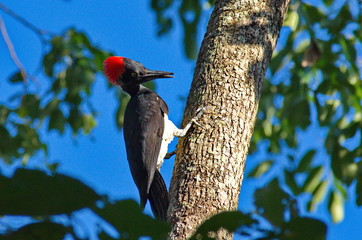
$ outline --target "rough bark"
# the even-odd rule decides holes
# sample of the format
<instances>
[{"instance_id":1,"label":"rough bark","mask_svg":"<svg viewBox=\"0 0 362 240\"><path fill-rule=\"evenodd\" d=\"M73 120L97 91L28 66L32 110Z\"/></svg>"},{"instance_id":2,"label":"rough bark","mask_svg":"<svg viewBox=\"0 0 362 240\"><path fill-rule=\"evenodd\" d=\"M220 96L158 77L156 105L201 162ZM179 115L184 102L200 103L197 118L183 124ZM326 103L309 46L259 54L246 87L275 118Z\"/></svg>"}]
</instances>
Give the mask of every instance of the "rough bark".
<instances>
[{"instance_id":1,"label":"rough bark","mask_svg":"<svg viewBox=\"0 0 362 240\"><path fill-rule=\"evenodd\" d=\"M184 125L194 116L198 107L209 106L213 109L205 113L199 122L204 128L196 127L184 138L179 140L175 165L170 190L171 204L169 212L169 219L173 227L171 234L171 239L186 239L191 236L197 226L212 215L225 210L235 210L238 205L238 201L249 144L253 131L263 79L273 52L290 0L218 0L210 19L207 30L200 51L183 121ZM233 235L220 231L217 239L230 239Z\"/></svg>"}]
</instances>

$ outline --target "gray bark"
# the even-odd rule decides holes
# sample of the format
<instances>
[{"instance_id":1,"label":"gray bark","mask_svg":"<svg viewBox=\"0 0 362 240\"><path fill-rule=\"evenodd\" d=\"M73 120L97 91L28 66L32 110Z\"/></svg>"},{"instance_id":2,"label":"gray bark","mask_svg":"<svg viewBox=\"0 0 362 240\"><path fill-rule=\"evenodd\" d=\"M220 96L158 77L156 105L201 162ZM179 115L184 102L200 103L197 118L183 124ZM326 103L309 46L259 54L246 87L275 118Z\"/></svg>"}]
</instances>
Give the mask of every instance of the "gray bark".
<instances>
[{"instance_id":1,"label":"gray bark","mask_svg":"<svg viewBox=\"0 0 362 240\"><path fill-rule=\"evenodd\" d=\"M221 0L216 2L200 51L183 121L185 125L195 114L198 107L209 106L213 109L205 113L199 121L204 129L197 126L184 138L179 140L175 165L170 190L171 205L169 212L169 219L172 225L171 239L188 239L203 221L221 211L236 209L250 140L253 132L263 79L273 52L290 0ZM233 236L222 231L218 232L218 239L229 239Z\"/></svg>"}]
</instances>

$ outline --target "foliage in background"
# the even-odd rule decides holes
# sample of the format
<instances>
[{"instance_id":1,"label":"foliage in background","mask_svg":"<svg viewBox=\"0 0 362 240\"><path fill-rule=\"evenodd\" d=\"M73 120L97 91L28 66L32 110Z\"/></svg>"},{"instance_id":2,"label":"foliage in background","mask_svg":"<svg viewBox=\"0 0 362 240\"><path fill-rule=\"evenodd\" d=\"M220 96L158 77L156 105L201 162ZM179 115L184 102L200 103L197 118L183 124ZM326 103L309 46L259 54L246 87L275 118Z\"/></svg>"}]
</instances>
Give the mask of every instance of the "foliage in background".
<instances>
[{"instance_id":1,"label":"foliage in background","mask_svg":"<svg viewBox=\"0 0 362 240\"><path fill-rule=\"evenodd\" d=\"M92 92L92 88L97 72L101 71L103 60L112 53L98 49L92 45L85 34L74 29L66 29L63 34L51 36L49 42L43 43L47 45L48 51L43 55L42 64L42 70L49 80L48 84L41 84L47 89L38 89L37 80L32 78L24 79L20 71L15 73L9 78L9 82L15 85L24 85L23 88L13 87L18 90L9 99L10 104L6 105L0 105L0 137L2 140L0 143L0 156L6 163L11 164L20 157L25 165L29 158L40 151L47 153L47 144L42 141L39 131L45 124L48 131L54 130L61 134L69 127L75 136L81 131L87 135L96 125L95 117L97 113L89 99ZM30 84L35 85L35 90L30 85Z\"/></svg>"},{"instance_id":2,"label":"foliage in background","mask_svg":"<svg viewBox=\"0 0 362 240\"><path fill-rule=\"evenodd\" d=\"M310 232L309 239L325 239L327 225L320 220L302 215L305 209L312 213L322 203L327 207L334 222L342 221L344 216L344 202L349 198L355 199L356 205L362 205L362 108L362 49L362 5L356 1L322 0L314 5L301 1L293 1L265 80L251 150L255 152L265 152L271 157L261 161L259 165L249 173L250 177L266 182L266 187L256 190L254 196L255 211L249 213L231 212L218 215L205 222L194 235L192 239L210 239L220 226L250 239L304 239L304 232ZM67 29L61 35L39 32L46 51L42 58L42 71L49 80L45 89L37 89L36 79L26 78L19 71L8 78L18 91L9 100L9 104L0 104L0 158L10 166L20 160L25 165L29 159L40 152L47 153L47 144L41 140L40 129L45 129L63 134L70 129L74 135L82 133L88 134L96 125L96 112L90 100L95 75L102 70L102 61L111 54L93 45L85 34L75 29ZM75 219L79 209L88 208L97 216L107 222L99 225L99 229L95 230L100 239L136 239L140 236L149 236L154 239L163 239L168 230L168 226L143 215L134 201L110 201L106 196L102 196L76 179L47 171L18 169L12 177L0 176L0 215L28 216L27 224L19 229L8 226L2 227L0 239L63 239L65 235L76 239L89 239L89 235L80 233ZM173 28L175 23L181 23L184 31L183 40L186 57L193 59L197 57L199 22L203 15L207 13L214 1L174 0L151 0L151 6L155 13L159 35L165 34ZM123 112L127 99L123 93L117 93L120 101L116 115L117 126L122 127ZM307 132L320 130L320 138L312 148L306 139ZM108 224L115 230L111 233L102 227ZM350 188L354 188L353 197L346 194ZM49 164L49 170L54 170L55 166ZM171 13L178 10L177 15Z\"/></svg>"},{"instance_id":3,"label":"foliage in background","mask_svg":"<svg viewBox=\"0 0 362 240\"><path fill-rule=\"evenodd\" d=\"M349 198L355 199L356 205L362 206L362 139L361 135L362 123L362 50L362 5L356 1L325 1L317 7L297 1L292 4L285 23L289 28L284 31L284 41L275 52L269 68L267 79L264 83L259 115L256 125L253 142L255 151L260 151L258 143L267 142L267 150L274 160L267 167L276 168L285 175L279 177L285 187L297 198L301 196L309 196L304 209L310 212L314 212L319 204L327 200L327 206L333 222L341 222L344 217L344 202ZM315 144L311 147L303 133L319 130L319 139L312 139L309 141ZM347 192L350 188L354 188L355 197L348 196ZM262 161L259 167L266 164ZM305 151L301 154L295 153Z\"/></svg>"}]
</instances>

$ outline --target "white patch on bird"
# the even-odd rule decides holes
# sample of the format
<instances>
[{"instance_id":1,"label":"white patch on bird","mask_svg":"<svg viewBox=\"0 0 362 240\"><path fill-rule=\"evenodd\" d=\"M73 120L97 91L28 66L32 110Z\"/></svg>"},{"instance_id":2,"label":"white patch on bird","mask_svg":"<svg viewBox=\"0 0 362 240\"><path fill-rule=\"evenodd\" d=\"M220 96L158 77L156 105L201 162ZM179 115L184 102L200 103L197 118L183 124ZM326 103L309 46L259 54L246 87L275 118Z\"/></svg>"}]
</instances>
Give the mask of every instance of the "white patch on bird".
<instances>
[{"instance_id":1,"label":"white patch on bird","mask_svg":"<svg viewBox=\"0 0 362 240\"><path fill-rule=\"evenodd\" d=\"M175 133L179 129L175 126L173 122L169 120L167 114L164 114L164 131L163 133L161 146L159 154L157 161L157 169L159 170L161 167L163 163L165 155L166 155L168 150L168 146L173 139L174 139Z\"/></svg>"}]
</instances>

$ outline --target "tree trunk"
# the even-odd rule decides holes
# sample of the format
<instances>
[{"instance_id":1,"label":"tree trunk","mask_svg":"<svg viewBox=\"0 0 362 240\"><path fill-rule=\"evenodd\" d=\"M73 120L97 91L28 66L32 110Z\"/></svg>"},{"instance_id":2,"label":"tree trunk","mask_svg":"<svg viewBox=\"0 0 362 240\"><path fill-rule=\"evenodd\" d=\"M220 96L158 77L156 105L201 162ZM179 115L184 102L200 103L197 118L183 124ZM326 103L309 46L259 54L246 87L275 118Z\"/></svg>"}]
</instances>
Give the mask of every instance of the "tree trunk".
<instances>
[{"instance_id":1,"label":"tree trunk","mask_svg":"<svg viewBox=\"0 0 362 240\"><path fill-rule=\"evenodd\" d=\"M196 126L186 137L179 140L175 165L170 190L171 203L170 220L173 227L171 234L171 239L188 239L203 221L221 211L237 209L239 195L249 143L253 132L263 79L272 55L290 0L218 0L215 5L200 51L183 121L185 125L196 113L197 107L210 106L213 110L205 112L199 122L204 128ZM233 235L220 231L217 239L230 239Z\"/></svg>"}]
</instances>

